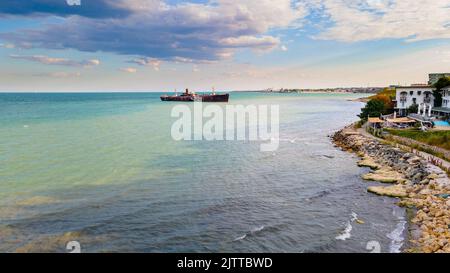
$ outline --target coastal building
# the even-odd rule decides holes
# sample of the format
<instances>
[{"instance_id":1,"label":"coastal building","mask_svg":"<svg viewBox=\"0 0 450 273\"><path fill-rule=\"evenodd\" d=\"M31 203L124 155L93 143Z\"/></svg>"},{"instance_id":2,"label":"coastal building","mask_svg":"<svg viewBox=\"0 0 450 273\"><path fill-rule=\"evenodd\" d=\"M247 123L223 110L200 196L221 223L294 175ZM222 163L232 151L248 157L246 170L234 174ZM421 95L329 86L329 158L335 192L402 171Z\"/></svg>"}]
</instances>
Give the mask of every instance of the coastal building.
<instances>
[{"instance_id":1,"label":"coastal building","mask_svg":"<svg viewBox=\"0 0 450 273\"><path fill-rule=\"evenodd\" d=\"M433 87L429 85L418 84L416 85L396 87L396 109L400 117L401 116L405 116L408 114L407 111L411 106L416 105L418 106L418 114L425 116L431 116L431 111L434 104Z\"/></svg>"},{"instance_id":2,"label":"coastal building","mask_svg":"<svg viewBox=\"0 0 450 273\"><path fill-rule=\"evenodd\" d=\"M446 77L450 77L450 73L430 73L429 75L429 79L428 83L429 85L433 85L441 78Z\"/></svg>"},{"instance_id":3,"label":"coastal building","mask_svg":"<svg viewBox=\"0 0 450 273\"><path fill-rule=\"evenodd\" d=\"M441 107L437 107L433 108L432 114L439 117L450 118L450 86L449 86L442 88L442 103Z\"/></svg>"}]
</instances>

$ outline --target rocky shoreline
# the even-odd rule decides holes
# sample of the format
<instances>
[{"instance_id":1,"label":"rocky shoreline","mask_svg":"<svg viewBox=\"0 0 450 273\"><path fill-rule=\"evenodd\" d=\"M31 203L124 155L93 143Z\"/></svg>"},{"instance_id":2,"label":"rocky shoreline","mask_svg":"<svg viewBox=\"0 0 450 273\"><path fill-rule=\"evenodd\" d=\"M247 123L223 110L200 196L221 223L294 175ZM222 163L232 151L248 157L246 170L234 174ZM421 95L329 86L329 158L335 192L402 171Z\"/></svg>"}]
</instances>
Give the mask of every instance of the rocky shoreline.
<instances>
[{"instance_id":1,"label":"rocky shoreline","mask_svg":"<svg viewBox=\"0 0 450 273\"><path fill-rule=\"evenodd\" d=\"M411 239L409 248L402 251L406 252L444 253L450 253L450 180L445 172L425 159L411 152L395 147L363 134L351 125L335 133L332 137L334 144L346 151L356 153L361 159L357 164L362 167L368 167L372 170L363 176L362 179L380 182L380 186L368 186L368 191L375 194L399 198L398 205L415 210L415 214L409 223L417 226L418 234Z\"/></svg>"}]
</instances>

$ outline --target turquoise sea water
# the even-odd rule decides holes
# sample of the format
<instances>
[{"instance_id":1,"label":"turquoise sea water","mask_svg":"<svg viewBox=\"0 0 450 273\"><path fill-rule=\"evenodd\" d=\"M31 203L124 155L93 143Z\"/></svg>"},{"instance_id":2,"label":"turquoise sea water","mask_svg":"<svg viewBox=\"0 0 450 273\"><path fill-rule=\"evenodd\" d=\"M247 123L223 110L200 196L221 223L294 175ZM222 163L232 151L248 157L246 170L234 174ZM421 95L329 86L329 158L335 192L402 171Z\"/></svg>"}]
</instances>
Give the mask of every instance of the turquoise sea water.
<instances>
[{"instance_id":1,"label":"turquoise sea water","mask_svg":"<svg viewBox=\"0 0 450 273\"><path fill-rule=\"evenodd\" d=\"M356 94L273 94L232 92L230 104L276 104L280 106L280 148L273 152L260 152L259 142L231 141L173 141L169 132L174 120L169 114L175 103L160 102L158 93L122 93L0 94L0 251L64 252L67 240L78 240L84 252L183 252L366 252L366 243L375 240L381 243L382 251L395 251L401 243L404 223L403 212L395 208L393 199L377 197L367 193L366 189L371 183L360 180L360 175L368 170L356 167L356 158L333 147L328 135L354 120L362 105L347 99L360 97ZM354 223L355 215L366 222L362 226Z\"/></svg>"}]
</instances>

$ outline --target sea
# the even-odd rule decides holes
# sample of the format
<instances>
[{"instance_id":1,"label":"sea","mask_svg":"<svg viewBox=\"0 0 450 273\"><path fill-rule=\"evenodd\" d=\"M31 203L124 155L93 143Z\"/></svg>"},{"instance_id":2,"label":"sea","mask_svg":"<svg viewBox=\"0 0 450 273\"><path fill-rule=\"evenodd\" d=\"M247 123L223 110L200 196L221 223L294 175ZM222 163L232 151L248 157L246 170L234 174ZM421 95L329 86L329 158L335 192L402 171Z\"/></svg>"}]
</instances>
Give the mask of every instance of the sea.
<instances>
[{"instance_id":1,"label":"sea","mask_svg":"<svg viewBox=\"0 0 450 273\"><path fill-rule=\"evenodd\" d=\"M0 93L0 252L71 252L68 242L76 242L82 252L277 252L400 252L405 245L406 227L405 212L395 205L396 199L376 196L367 192L367 187L378 183L363 181L360 176L370 170L356 166L357 157L334 146L329 135L356 120L363 104L351 100L365 95L312 93L291 94L248 92L231 92L228 105L279 105L279 148L273 151L261 151L259 141L237 141L175 140L170 133L176 119L171 114L178 102L161 102L159 98L163 93L120 93Z\"/></svg>"}]
</instances>

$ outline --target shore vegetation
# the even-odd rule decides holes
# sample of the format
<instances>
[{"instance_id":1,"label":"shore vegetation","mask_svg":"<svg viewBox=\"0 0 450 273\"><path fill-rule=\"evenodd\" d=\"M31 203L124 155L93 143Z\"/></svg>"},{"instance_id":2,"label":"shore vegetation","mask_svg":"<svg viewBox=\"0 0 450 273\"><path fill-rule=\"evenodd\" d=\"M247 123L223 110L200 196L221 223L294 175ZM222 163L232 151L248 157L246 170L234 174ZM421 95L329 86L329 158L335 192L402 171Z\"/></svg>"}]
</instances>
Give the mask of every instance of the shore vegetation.
<instances>
[{"instance_id":1,"label":"shore vegetation","mask_svg":"<svg viewBox=\"0 0 450 273\"><path fill-rule=\"evenodd\" d=\"M386 129L390 134L412 139L429 145L435 146L449 150L450 150L450 131L433 131L425 132L415 129L402 130L390 129Z\"/></svg>"}]
</instances>

